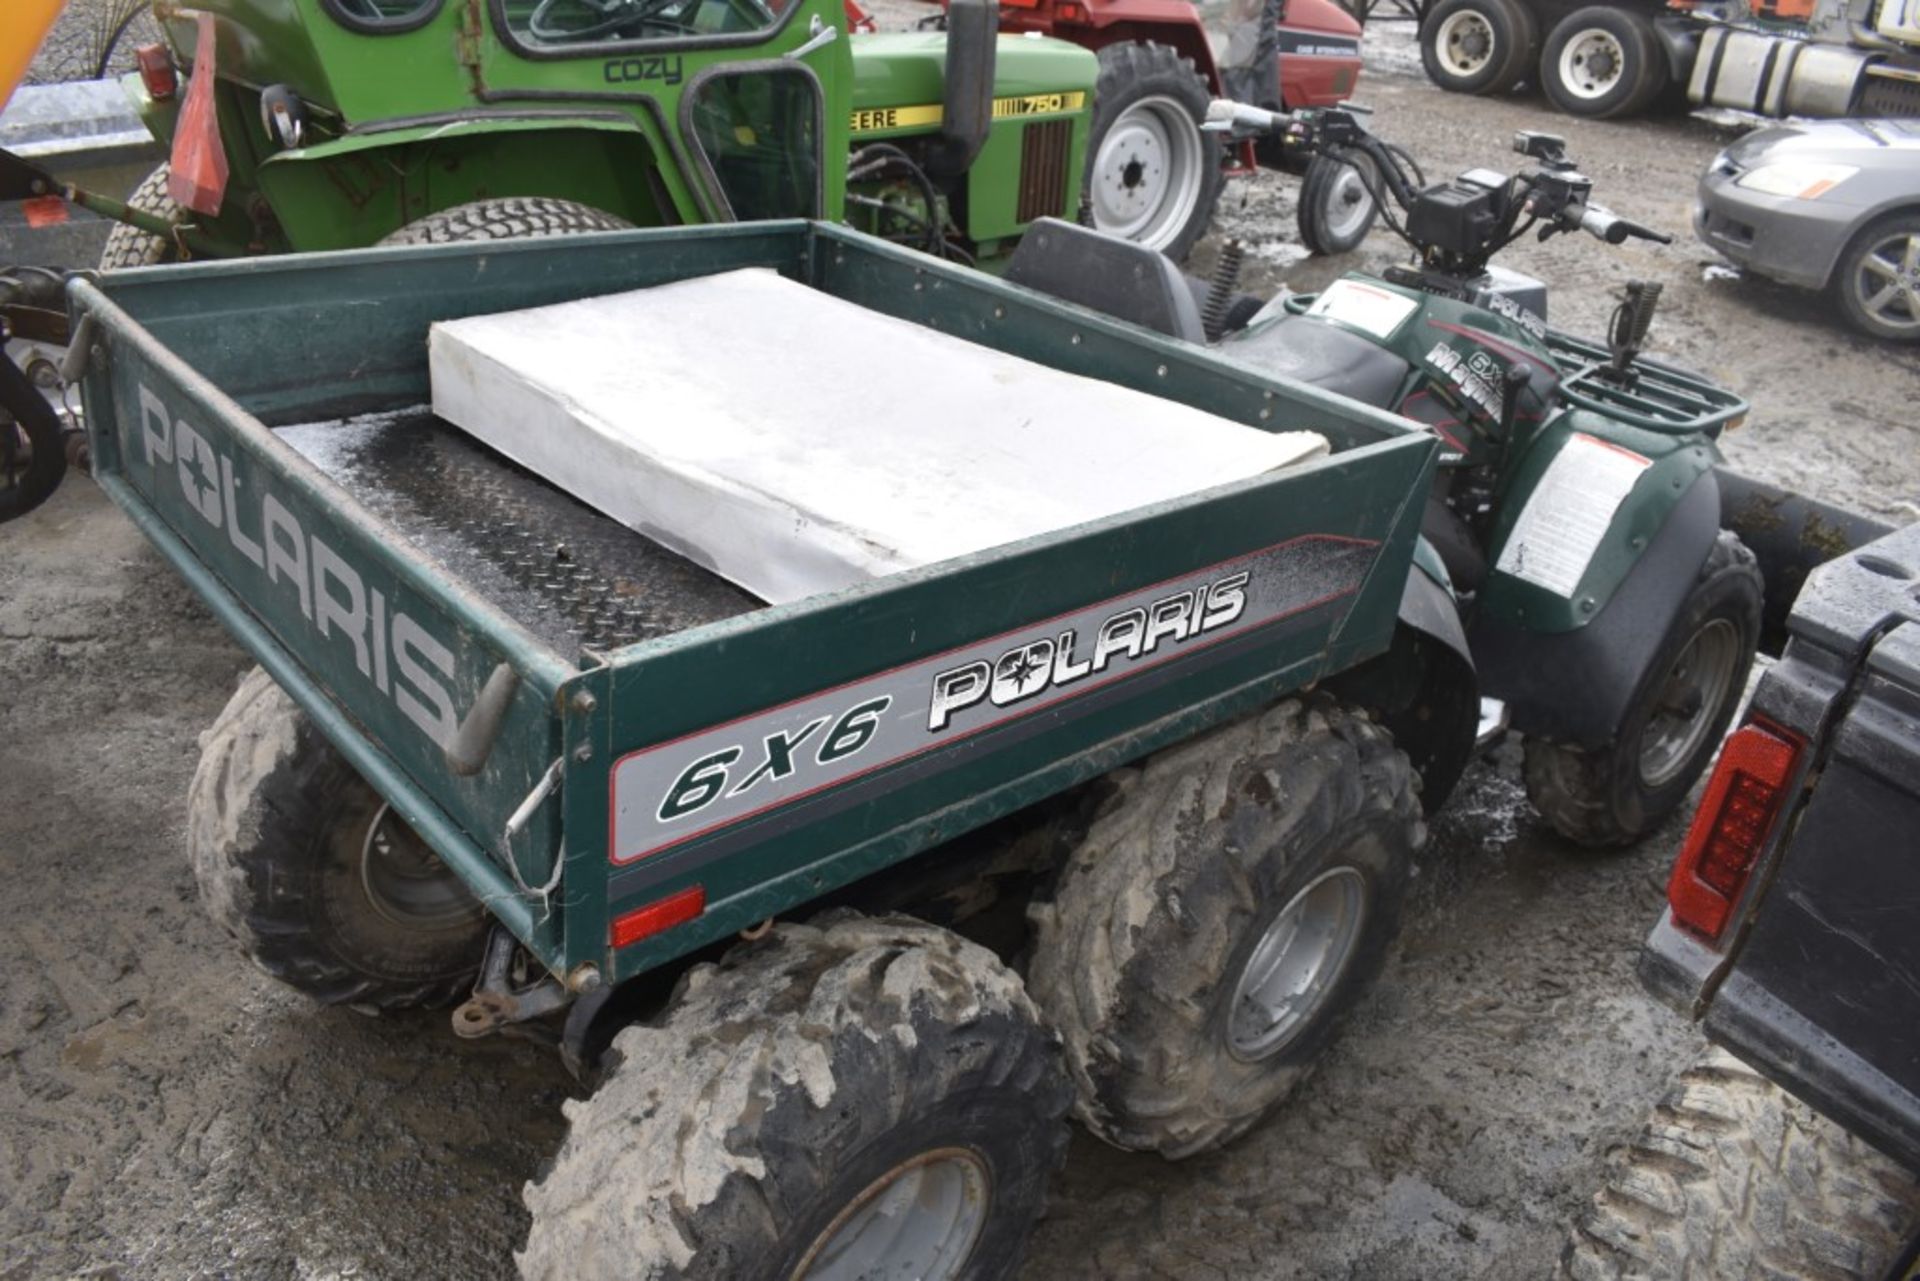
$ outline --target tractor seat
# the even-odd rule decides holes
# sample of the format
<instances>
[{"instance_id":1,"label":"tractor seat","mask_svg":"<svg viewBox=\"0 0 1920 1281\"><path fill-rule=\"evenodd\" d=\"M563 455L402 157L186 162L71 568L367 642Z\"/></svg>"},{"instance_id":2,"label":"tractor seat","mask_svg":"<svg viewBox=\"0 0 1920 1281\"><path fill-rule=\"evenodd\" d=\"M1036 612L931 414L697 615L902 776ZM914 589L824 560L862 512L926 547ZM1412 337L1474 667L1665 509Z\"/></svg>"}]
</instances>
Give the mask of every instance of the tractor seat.
<instances>
[{"instance_id":1,"label":"tractor seat","mask_svg":"<svg viewBox=\"0 0 1920 1281\"><path fill-rule=\"evenodd\" d=\"M1265 373L1293 379L1382 409L1394 406L1410 368L1407 361L1353 332L1314 317L1288 315L1271 324L1259 325L1229 337L1220 348L1222 355Z\"/></svg>"},{"instance_id":2,"label":"tractor seat","mask_svg":"<svg viewBox=\"0 0 1920 1281\"><path fill-rule=\"evenodd\" d=\"M1176 338L1196 343L1206 342L1199 305L1187 279L1171 261L1155 250L1096 230L1054 218L1040 218L1031 225L1008 262L1004 280Z\"/></svg>"}]
</instances>

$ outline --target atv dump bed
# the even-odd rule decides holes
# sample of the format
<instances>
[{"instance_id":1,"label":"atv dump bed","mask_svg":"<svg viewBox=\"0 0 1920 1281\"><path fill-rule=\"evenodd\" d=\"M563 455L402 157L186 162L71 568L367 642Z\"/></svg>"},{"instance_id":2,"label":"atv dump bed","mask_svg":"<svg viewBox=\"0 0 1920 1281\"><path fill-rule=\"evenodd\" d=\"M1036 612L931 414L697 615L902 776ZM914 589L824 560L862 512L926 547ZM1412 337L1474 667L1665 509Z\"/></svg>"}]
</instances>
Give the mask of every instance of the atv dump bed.
<instances>
[{"instance_id":1,"label":"atv dump bed","mask_svg":"<svg viewBox=\"0 0 1920 1281\"><path fill-rule=\"evenodd\" d=\"M1304 387L1260 379L1198 350L853 233L798 221L256 260L117 274L73 286L97 479L337 747L552 972L623 980L1388 648L1435 459L1434 437L1414 425ZM432 321L539 305L760 265L860 305L1271 430L1313 429L1330 438L1332 457L781 607L767 607L490 453L427 414L427 331ZM861 357L822 334L795 334L858 383ZM913 406L874 405L912 432Z\"/></svg>"}]
</instances>

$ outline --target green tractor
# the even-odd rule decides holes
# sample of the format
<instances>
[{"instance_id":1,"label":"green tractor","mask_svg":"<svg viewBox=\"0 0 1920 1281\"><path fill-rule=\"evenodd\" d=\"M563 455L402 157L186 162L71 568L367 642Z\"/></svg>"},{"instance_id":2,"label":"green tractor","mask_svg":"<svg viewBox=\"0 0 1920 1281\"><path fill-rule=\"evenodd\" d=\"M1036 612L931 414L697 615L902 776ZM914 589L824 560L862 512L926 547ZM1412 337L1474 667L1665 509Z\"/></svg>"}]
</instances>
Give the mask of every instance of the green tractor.
<instances>
[{"instance_id":1,"label":"green tractor","mask_svg":"<svg viewBox=\"0 0 1920 1281\"><path fill-rule=\"evenodd\" d=\"M118 220L101 263L114 268L178 259L797 216L837 221L941 255L974 262L1002 256L1035 218L1073 214L1079 202L1097 64L1094 54L1051 38L998 36L992 3L968 0L952 5L944 31L852 35L840 0L206 0L190 11L163 1L155 6L171 45L142 50L140 74L127 80L146 124L173 154L124 204L32 172L38 187Z\"/></svg>"}]
</instances>

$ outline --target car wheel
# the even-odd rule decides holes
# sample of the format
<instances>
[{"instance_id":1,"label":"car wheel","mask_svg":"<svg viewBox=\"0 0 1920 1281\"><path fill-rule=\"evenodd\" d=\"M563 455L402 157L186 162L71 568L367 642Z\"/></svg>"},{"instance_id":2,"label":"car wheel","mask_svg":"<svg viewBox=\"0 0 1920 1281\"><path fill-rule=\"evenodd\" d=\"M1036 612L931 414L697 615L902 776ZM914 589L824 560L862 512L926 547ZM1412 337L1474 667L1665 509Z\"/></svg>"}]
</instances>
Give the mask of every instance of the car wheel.
<instances>
[{"instance_id":1,"label":"car wheel","mask_svg":"<svg viewBox=\"0 0 1920 1281\"><path fill-rule=\"evenodd\" d=\"M1909 212L1876 222L1858 233L1843 253L1834 283L1841 309L1855 328L1875 337L1904 341L1920 341L1920 212Z\"/></svg>"}]
</instances>

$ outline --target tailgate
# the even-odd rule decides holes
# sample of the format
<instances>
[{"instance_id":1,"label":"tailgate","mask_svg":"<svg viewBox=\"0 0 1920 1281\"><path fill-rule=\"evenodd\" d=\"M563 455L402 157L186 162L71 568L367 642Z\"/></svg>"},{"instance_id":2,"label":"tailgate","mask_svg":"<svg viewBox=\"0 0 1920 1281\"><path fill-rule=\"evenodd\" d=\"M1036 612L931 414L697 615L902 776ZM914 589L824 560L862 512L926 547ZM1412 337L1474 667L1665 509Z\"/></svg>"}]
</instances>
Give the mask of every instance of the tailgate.
<instances>
[{"instance_id":1,"label":"tailgate","mask_svg":"<svg viewBox=\"0 0 1920 1281\"><path fill-rule=\"evenodd\" d=\"M504 822L560 756L564 693L592 681L426 558L273 435L259 420L194 369L98 287L82 281L73 288L77 319L92 350L83 385L97 480L208 603L218 618L315 720L326 735L513 930L529 942L555 928L534 914L501 870ZM545 813L516 844L522 880L543 883L558 839L557 814ZM199 285L217 298L218 280Z\"/></svg>"}]
</instances>

